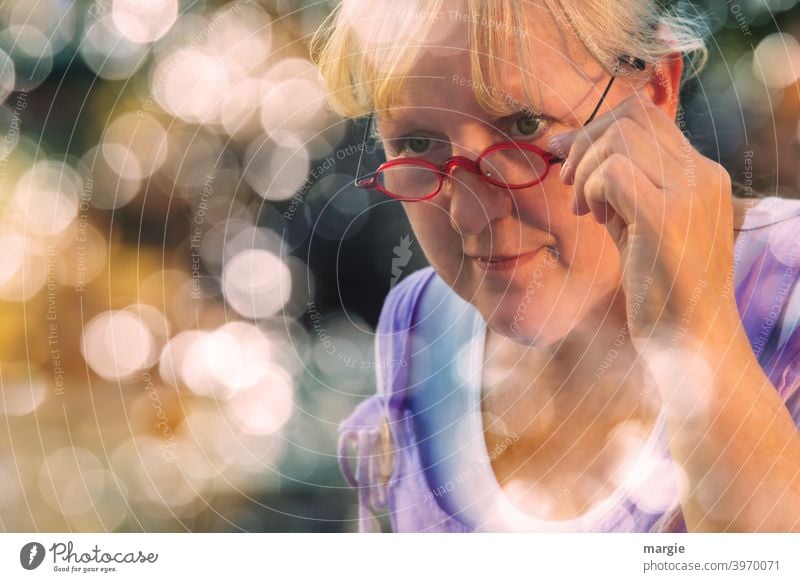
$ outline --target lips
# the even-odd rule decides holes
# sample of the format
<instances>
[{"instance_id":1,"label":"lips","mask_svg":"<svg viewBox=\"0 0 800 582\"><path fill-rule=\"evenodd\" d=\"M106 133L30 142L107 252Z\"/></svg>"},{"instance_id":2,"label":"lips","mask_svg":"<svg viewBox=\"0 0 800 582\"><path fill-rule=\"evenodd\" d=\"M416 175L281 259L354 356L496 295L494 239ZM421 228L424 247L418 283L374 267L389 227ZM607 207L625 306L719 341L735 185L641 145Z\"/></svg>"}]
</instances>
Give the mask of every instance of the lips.
<instances>
[{"instance_id":1,"label":"lips","mask_svg":"<svg viewBox=\"0 0 800 582\"><path fill-rule=\"evenodd\" d=\"M516 267L533 257L537 253L539 249L515 255L491 255L487 257L473 257L476 265L485 271L505 271Z\"/></svg>"},{"instance_id":2,"label":"lips","mask_svg":"<svg viewBox=\"0 0 800 582\"><path fill-rule=\"evenodd\" d=\"M550 247L544 246L535 250L517 254L497 254L486 256L470 256L479 268L486 271L501 271L513 269L533 258L538 253L543 249L547 249Z\"/></svg>"},{"instance_id":3,"label":"lips","mask_svg":"<svg viewBox=\"0 0 800 582\"><path fill-rule=\"evenodd\" d=\"M511 255L498 255L486 257L484 256L479 256L473 257L477 260L485 262L495 262L513 259L517 257L522 256L529 253L528 252Z\"/></svg>"}]
</instances>

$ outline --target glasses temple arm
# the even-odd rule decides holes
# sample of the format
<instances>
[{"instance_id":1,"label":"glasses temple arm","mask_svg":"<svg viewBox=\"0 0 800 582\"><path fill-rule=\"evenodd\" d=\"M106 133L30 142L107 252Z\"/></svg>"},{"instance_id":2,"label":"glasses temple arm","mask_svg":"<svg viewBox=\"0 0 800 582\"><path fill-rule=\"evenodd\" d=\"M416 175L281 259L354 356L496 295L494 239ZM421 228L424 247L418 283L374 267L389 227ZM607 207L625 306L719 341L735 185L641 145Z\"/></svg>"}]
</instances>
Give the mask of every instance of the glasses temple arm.
<instances>
[{"instance_id":1,"label":"glasses temple arm","mask_svg":"<svg viewBox=\"0 0 800 582\"><path fill-rule=\"evenodd\" d=\"M628 55L621 55L618 59L618 63L615 71L620 72L620 64L626 64L641 71L645 70L646 66L646 62L642 59L637 57L632 57ZM594 119L605 100L617 76L613 74L603 92L601 97L594 110L584 124L584 126L589 124Z\"/></svg>"},{"instance_id":2,"label":"glasses temple arm","mask_svg":"<svg viewBox=\"0 0 800 582\"><path fill-rule=\"evenodd\" d=\"M368 117L360 150L360 153L355 175L354 184L357 187L361 185L359 183L374 176L375 172L362 176L361 171L362 162L366 145L374 114L372 112Z\"/></svg>"},{"instance_id":3,"label":"glasses temple arm","mask_svg":"<svg viewBox=\"0 0 800 582\"><path fill-rule=\"evenodd\" d=\"M584 122L584 126L592 122L600 109L606 98L614 82L616 77L612 76L611 77L603 92L601 97L593 111L586 121Z\"/></svg>"},{"instance_id":4,"label":"glasses temple arm","mask_svg":"<svg viewBox=\"0 0 800 582\"><path fill-rule=\"evenodd\" d=\"M603 92L601 97L591 114L584 123L583 126L585 126L592 122L605 100L616 77L612 76L611 77ZM546 160L549 166L561 163L567 160L565 156L554 156Z\"/></svg>"}]
</instances>

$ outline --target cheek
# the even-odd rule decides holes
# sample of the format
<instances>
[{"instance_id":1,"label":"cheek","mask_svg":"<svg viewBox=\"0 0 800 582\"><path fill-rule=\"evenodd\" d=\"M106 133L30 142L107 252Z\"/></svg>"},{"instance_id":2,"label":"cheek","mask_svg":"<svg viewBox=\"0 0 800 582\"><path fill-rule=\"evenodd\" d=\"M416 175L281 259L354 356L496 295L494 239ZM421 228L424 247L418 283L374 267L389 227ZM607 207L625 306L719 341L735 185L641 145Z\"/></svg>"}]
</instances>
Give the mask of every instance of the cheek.
<instances>
[{"instance_id":1,"label":"cheek","mask_svg":"<svg viewBox=\"0 0 800 582\"><path fill-rule=\"evenodd\" d=\"M575 260L565 269L565 277L562 282L563 288L559 293L560 297L559 301L565 309L571 310L575 313L607 301L610 296L620 287L622 276L620 255L612 240L605 240L601 237L595 240L592 245L578 248Z\"/></svg>"},{"instance_id":2,"label":"cheek","mask_svg":"<svg viewBox=\"0 0 800 582\"><path fill-rule=\"evenodd\" d=\"M403 202L403 206L415 236L427 259L437 271L451 269L453 263L458 264L462 259L462 240L450 223L449 215L446 210L432 202L425 202L413 203Z\"/></svg>"},{"instance_id":3,"label":"cheek","mask_svg":"<svg viewBox=\"0 0 800 582\"><path fill-rule=\"evenodd\" d=\"M577 222L573 217L571 228L562 230L566 234L558 238L570 270L576 275L583 276L594 276L603 278L615 272L620 262L620 255L612 237L603 225L597 223L590 214L582 216Z\"/></svg>"},{"instance_id":4,"label":"cheek","mask_svg":"<svg viewBox=\"0 0 800 582\"><path fill-rule=\"evenodd\" d=\"M602 226L595 224L592 234L576 241L576 248L578 260L575 269L576 273L605 282L616 281L618 284L621 279L621 258L618 249L609 233Z\"/></svg>"}]
</instances>

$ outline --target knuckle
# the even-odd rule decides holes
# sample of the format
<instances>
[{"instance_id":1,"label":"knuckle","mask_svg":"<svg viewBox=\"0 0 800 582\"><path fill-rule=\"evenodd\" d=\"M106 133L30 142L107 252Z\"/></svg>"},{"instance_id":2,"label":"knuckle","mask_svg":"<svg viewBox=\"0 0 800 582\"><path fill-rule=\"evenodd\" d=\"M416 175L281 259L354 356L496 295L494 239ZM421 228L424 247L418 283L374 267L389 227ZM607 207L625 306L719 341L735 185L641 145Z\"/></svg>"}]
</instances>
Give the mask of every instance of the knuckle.
<instances>
[{"instance_id":1,"label":"knuckle","mask_svg":"<svg viewBox=\"0 0 800 582\"><path fill-rule=\"evenodd\" d=\"M626 130L621 119L609 127L607 131L607 135L611 142L615 145L621 142L625 141Z\"/></svg>"},{"instance_id":2,"label":"knuckle","mask_svg":"<svg viewBox=\"0 0 800 582\"><path fill-rule=\"evenodd\" d=\"M632 118L628 117L623 117L618 119L616 123L617 128L624 133L630 132L635 130L638 125Z\"/></svg>"},{"instance_id":3,"label":"knuckle","mask_svg":"<svg viewBox=\"0 0 800 582\"><path fill-rule=\"evenodd\" d=\"M610 141L603 136L592 144L586 153L585 158L592 161L593 165L598 165L606 158L609 153L609 149Z\"/></svg>"},{"instance_id":4,"label":"knuckle","mask_svg":"<svg viewBox=\"0 0 800 582\"><path fill-rule=\"evenodd\" d=\"M583 188L584 196L588 199L600 199L608 192L618 189L625 180L626 167L629 162L625 157L620 154L612 154L591 175L587 176Z\"/></svg>"},{"instance_id":5,"label":"knuckle","mask_svg":"<svg viewBox=\"0 0 800 582\"><path fill-rule=\"evenodd\" d=\"M640 100L642 104L642 106L644 110L649 112L653 112L658 110L658 108L652 100L648 98L645 98Z\"/></svg>"},{"instance_id":6,"label":"knuckle","mask_svg":"<svg viewBox=\"0 0 800 582\"><path fill-rule=\"evenodd\" d=\"M627 157L619 153L613 153L604 161L602 169L602 173L605 179L613 183L630 178L631 174L631 167L632 161Z\"/></svg>"},{"instance_id":7,"label":"knuckle","mask_svg":"<svg viewBox=\"0 0 800 582\"><path fill-rule=\"evenodd\" d=\"M622 153L625 151L624 138L619 134L620 130L615 128L611 133L612 134L606 136L598 145L600 160L605 160L617 153Z\"/></svg>"},{"instance_id":8,"label":"knuckle","mask_svg":"<svg viewBox=\"0 0 800 582\"><path fill-rule=\"evenodd\" d=\"M639 99L639 106L634 113L632 117L637 120L642 127L655 127L656 123L656 118L661 110L649 99Z\"/></svg>"},{"instance_id":9,"label":"knuckle","mask_svg":"<svg viewBox=\"0 0 800 582\"><path fill-rule=\"evenodd\" d=\"M599 172L597 172L590 175L583 186L583 196L588 199L596 198L603 193L605 181Z\"/></svg>"},{"instance_id":10,"label":"knuckle","mask_svg":"<svg viewBox=\"0 0 800 582\"><path fill-rule=\"evenodd\" d=\"M630 160L625 156L619 153L615 153L610 155L607 161L607 167L615 171L619 171L619 170L624 168L628 168L630 164Z\"/></svg>"},{"instance_id":11,"label":"knuckle","mask_svg":"<svg viewBox=\"0 0 800 582\"><path fill-rule=\"evenodd\" d=\"M641 124L637 120L630 118L626 118L621 121L621 126L624 133L629 139L639 138L642 134L644 130Z\"/></svg>"},{"instance_id":12,"label":"knuckle","mask_svg":"<svg viewBox=\"0 0 800 582\"><path fill-rule=\"evenodd\" d=\"M575 185L578 186L585 183L591 175L591 163L587 163L587 159L594 156L584 156L578 165L575 171Z\"/></svg>"},{"instance_id":13,"label":"knuckle","mask_svg":"<svg viewBox=\"0 0 800 582\"><path fill-rule=\"evenodd\" d=\"M648 107L653 104L649 99L640 95L638 95L633 97L630 101L630 106L629 111L632 117L646 116L649 111Z\"/></svg>"},{"instance_id":14,"label":"knuckle","mask_svg":"<svg viewBox=\"0 0 800 582\"><path fill-rule=\"evenodd\" d=\"M618 153L629 153L642 138L643 129L637 122L629 118L622 118L614 126L612 137L614 142L612 151Z\"/></svg>"},{"instance_id":15,"label":"knuckle","mask_svg":"<svg viewBox=\"0 0 800 582\"><path fill-rule=\"evenodd\" d=\"M640 108L641 104L641 100L634 94L629 96L626 100L624 104L624 111L629 112L629 113L635 111Z\"/></svg>"}]
</instances>

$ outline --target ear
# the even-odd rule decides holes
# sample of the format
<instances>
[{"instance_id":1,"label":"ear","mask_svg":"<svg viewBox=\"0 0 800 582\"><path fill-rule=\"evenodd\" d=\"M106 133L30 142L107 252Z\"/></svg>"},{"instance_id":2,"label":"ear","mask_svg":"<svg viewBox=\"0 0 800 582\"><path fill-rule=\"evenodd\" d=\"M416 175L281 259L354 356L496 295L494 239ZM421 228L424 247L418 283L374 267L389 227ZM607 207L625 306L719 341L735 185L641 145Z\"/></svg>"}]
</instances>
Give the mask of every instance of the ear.
<instances>
[{"instance_id":1,"label":"ear","mask_svg":"<svg viewBox=\"0 0 800 582\"><path fill-rule=\"evenodd\" d=\"M676 118L679 101L680 82L683 69L683 61L681 52L675 52L656 63L652 78L647 82L646 90L654 104L665 111L672 120Z\"/></svg>"}]
</instances>

